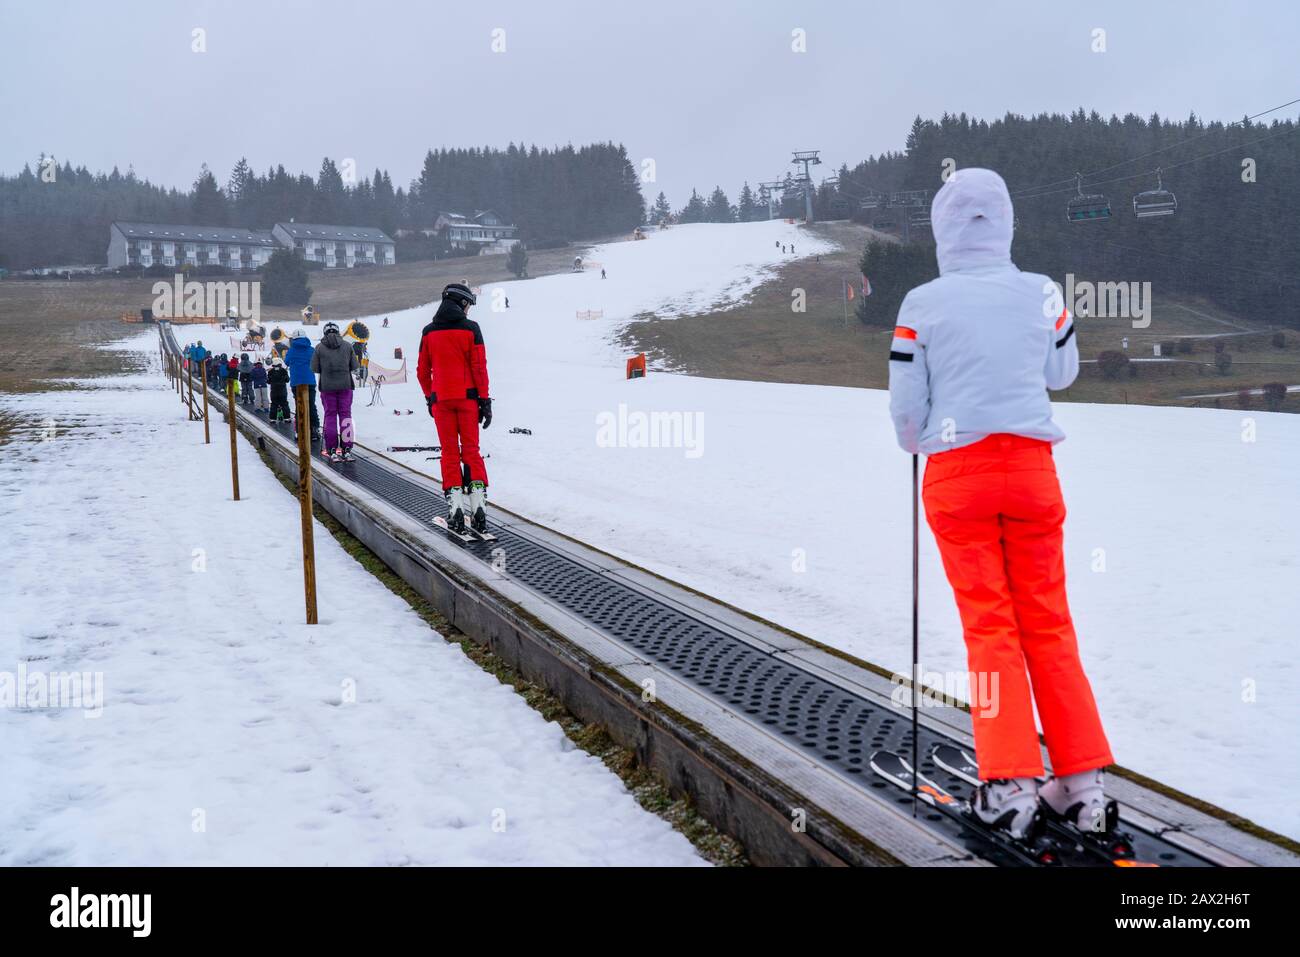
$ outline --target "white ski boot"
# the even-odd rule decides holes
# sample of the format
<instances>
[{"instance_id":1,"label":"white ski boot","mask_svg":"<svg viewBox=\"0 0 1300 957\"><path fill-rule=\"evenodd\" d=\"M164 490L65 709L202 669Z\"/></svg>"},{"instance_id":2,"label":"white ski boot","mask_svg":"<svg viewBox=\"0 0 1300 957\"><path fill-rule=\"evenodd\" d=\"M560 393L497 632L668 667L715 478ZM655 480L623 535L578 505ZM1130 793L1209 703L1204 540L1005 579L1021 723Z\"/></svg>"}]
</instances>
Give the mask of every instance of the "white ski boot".
<instances>
[{"instance_id":1,"label":"white ski boot","mask_svg":"<svg viewBox=\"0 0 1300 957\"><path fill-rule=\"evenodd\" d=\"M1006 831L1014 838L1021 840L1031 836L1041 818L1038 796L1038 781L1031 777L1009 779L998 779L984 782L971 794L970 805L972 813L986 825Z\"/></svg>"},{"instance_id":2,"label":"white ski boot","mask_svg":"<svg viewBox=\"0 0 1300 957\"><path fill-rule=\"evenodd\" d=\"M1106 800L1104 793L1104 774L1100 768L1058 777L1052 777L1040 786L1038 793L1049 816L1062 820L1085 832L1105 833L1113 829L1117 822L1118 808L1115 802Z\"/></svg>"},{"instance_id":3,"label":"white ski boot","mask_svg":"<svg viewBox=\"0 0 1300 957\"><path fill-rule=\"evenodd\" d=\"M486 485L480 481L473 481L469 495L468 509L471 527L475 532L483 533L487 531L486 507Z\"/></svg>"},{"instance_id":4,"label":"white ski boot","mask_svg":"<svg viewBox=\"0 0 1300 957\"><path fill-rule=\"evenodd\" d=\"M464 491L459 485L445 492L448 509L448 528L457 535L464 535L466 530L466 497Z\"/></svg>"}]
</instances>

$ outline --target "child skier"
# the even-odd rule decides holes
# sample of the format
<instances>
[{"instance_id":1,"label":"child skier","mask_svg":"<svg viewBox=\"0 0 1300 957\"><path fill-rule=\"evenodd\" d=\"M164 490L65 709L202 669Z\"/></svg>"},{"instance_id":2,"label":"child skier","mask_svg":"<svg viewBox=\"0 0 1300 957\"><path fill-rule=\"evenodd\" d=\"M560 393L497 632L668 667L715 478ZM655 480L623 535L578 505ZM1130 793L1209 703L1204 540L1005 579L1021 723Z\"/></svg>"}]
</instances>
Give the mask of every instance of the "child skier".
<instances>
[{"instance_id":1,"label":"child skier","mask_svg":"<svg viewBox=\"0 0 1300 957\"><path fill-rule=\"evenodd\" d=\"M433 319L423 330L416 373L440 439L442 482L449 509L449 527L458 534L464 532L468 512L471 528L482 533L487 530L486 509L487 472L479 448L478 426L490 427L492 412L485 347L480 327L466 315L477 299L465 283L452 283L444 288L440 305ZM468 466L472 485L467 502L462 488L461 460Z\"/></svg>"},{"instance_id":2,"label":"child skier","mask_svg":"<svg viewBox=\"0 0 1300 957\"><path fill-rule=\"evenodd\" d=\"M1065 435L1054 422L1047 390L1069 387L1077 374L1079 360L1072 319L1048 277L1020 272L1010 259L1014 211L1004 181L991 170L969 168L953 174L932 201L932 219L940 277L912 290L902 303L889 357L891 413L901 448L928 456L923 487L924 508L957 600L972 676L996 690L996 708L972 711L978 771L983 783L971 797L972 810L982 821L1024 837L1041 811L1087 830L1104 830L1109 823L1101 769L1113 761L1089 683L1082 668L1066 594L1061 535L1065 512L1051 449ZM1055 775L1039 787L1044 770L1034 716L1035 703Z\"/></svg>"},{"instance_id":3,"label":"child skier","mask_svg":"<svg viewBox=\"0 0 1300 957\"><path fill-rule=\"evenodd\" d=\"M265 412L269 411L268 388L268 373L260 358L254 362L251 377L251 381L255 394L255 412Z\"/></svg>"},{"instance_id":4,"label":"child skier","mask_svg":"<svg viewBox=\"0 0 1300 957\"><path fill-rule=\"evenodd\" d=\"M294 334L286 354L285 362L290 374L290 387L296 391L297 385L308 385L309 391L310 434L313 445L319 441L319 419L316 404L316 379L311 368L314 350L309 339L305 333L300 330ZM303 425L295 420L295 434Z\"/></svg>"},{"instance_id":5,"label":"child skier","mask_svg":"<svg viewBox=\"0 0 1300 957\"><path fill-rule=\"evenodd\" d=\"M276 356L271 359L271 367L267 374L271 400L268 418L273 422L281 420L288 421L292 418L288 396L288 390L290 378L288 370L280 357Z\"/></svg>"},{"instance_id":6,"label":"child skier","mask_svg":"<svg viewBox=\"0 0 1300 957\"><path fill-rule=\"evenodd\" d=\"M252 405L254 398L252 383L252 376L253 366L247 353L242 353L238 369L241 400L245 405Z\"/></svg>"},{"instance_id":7,"label":"child skier","mask_svg":"<svg viewBox=\"0 0 1300 957\"><path fill-rule=\"evenodd\" d=\"M341 337L337 324L330 322L325 324L322 342L312 357L311 370L320 376L319 386L325 413L324 442L321 453L335 462L352 461L353 425L351 414L352 392L354 386L353 373L360 367L357 355Z\"/></svg>"}]
</instances>

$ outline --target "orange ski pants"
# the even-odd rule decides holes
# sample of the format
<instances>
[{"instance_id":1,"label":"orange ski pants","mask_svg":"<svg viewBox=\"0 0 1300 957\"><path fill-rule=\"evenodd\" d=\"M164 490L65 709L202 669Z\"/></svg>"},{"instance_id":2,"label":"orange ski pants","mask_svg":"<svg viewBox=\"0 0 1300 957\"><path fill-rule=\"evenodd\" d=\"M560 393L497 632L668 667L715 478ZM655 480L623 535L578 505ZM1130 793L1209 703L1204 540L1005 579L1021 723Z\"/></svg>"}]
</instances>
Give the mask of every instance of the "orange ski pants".
<instances>
[{"instance_id":1,"label":"orange ski pants","mask_svg":"<svg viewBox=\"0 0 1300 957\"><path fill-rule=\"evenodd\" d=\"M1110 765L1113 761L1089 683L1083 671L1067 601L1062 543L1065 509L1049 442L999 433L973 444L929 457L923 484L924 508L958 604L974 691L978 679L989 692L989 707L981 708L973 692L972 709L976 755L982 779L1040 776L1044 771L1033 709L1036 704L1054 774L1065 775Z\"/></svg>"}]
</instances>

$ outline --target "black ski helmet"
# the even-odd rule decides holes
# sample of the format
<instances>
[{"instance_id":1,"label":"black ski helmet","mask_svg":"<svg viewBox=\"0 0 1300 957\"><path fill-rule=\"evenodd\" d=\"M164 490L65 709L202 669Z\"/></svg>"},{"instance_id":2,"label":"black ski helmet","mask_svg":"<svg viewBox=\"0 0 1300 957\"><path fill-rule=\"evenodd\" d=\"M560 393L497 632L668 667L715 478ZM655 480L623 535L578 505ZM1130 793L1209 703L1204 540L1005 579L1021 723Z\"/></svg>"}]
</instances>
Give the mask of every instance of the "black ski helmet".
<instances>
[{"instance_id":1,"label":"black ski helmet","mask_svg":"<svg viewBox=\"0 0 1300 957\"><path fill-rule=\"evenodd\" d=\"M465 283L449 283L444 289L442 295L442 299L451 299L463 308L472 305L476 304L476 298L473 292Z\"/></svg>"}]
</instances>

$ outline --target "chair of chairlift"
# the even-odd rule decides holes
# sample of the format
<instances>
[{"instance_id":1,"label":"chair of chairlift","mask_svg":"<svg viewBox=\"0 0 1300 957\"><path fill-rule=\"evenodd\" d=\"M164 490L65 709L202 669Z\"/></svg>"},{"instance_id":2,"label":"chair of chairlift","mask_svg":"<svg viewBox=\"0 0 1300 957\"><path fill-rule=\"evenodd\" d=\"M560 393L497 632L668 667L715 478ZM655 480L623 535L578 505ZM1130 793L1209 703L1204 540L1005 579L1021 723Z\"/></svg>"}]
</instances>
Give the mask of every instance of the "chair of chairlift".
<instances>
[{"instance_id":1,"label":"chair of chairlift","mask_svg":"<svg viewBox=\"0 0 1300 957\"><path fill-rule=\"evenodd\" d=\"M1069 200L1067 207L1067 218L1069 222L1087 222L1099 220L1111 218L1111 208L1108 200L1103 194L1083 194L1082 189L1082 175L1076 172L1077 184L1077 195Z\"/></svg>"},{"instance_id":2,"label":"chair of chairlift","mask_svg":"<svg viewBox=\"0 0 1300 957\"><path fill-rule=\"evenodd\" d=\"M1134 214L1138 219L1166 216L1174 214L1177 209L1177 200L1175 195L1170 191L1163 188L1162 171L1157 169L1158 184L1156 189L1140 192L1134 196L1132 201Z\"/></svg>"}]
</instances>

